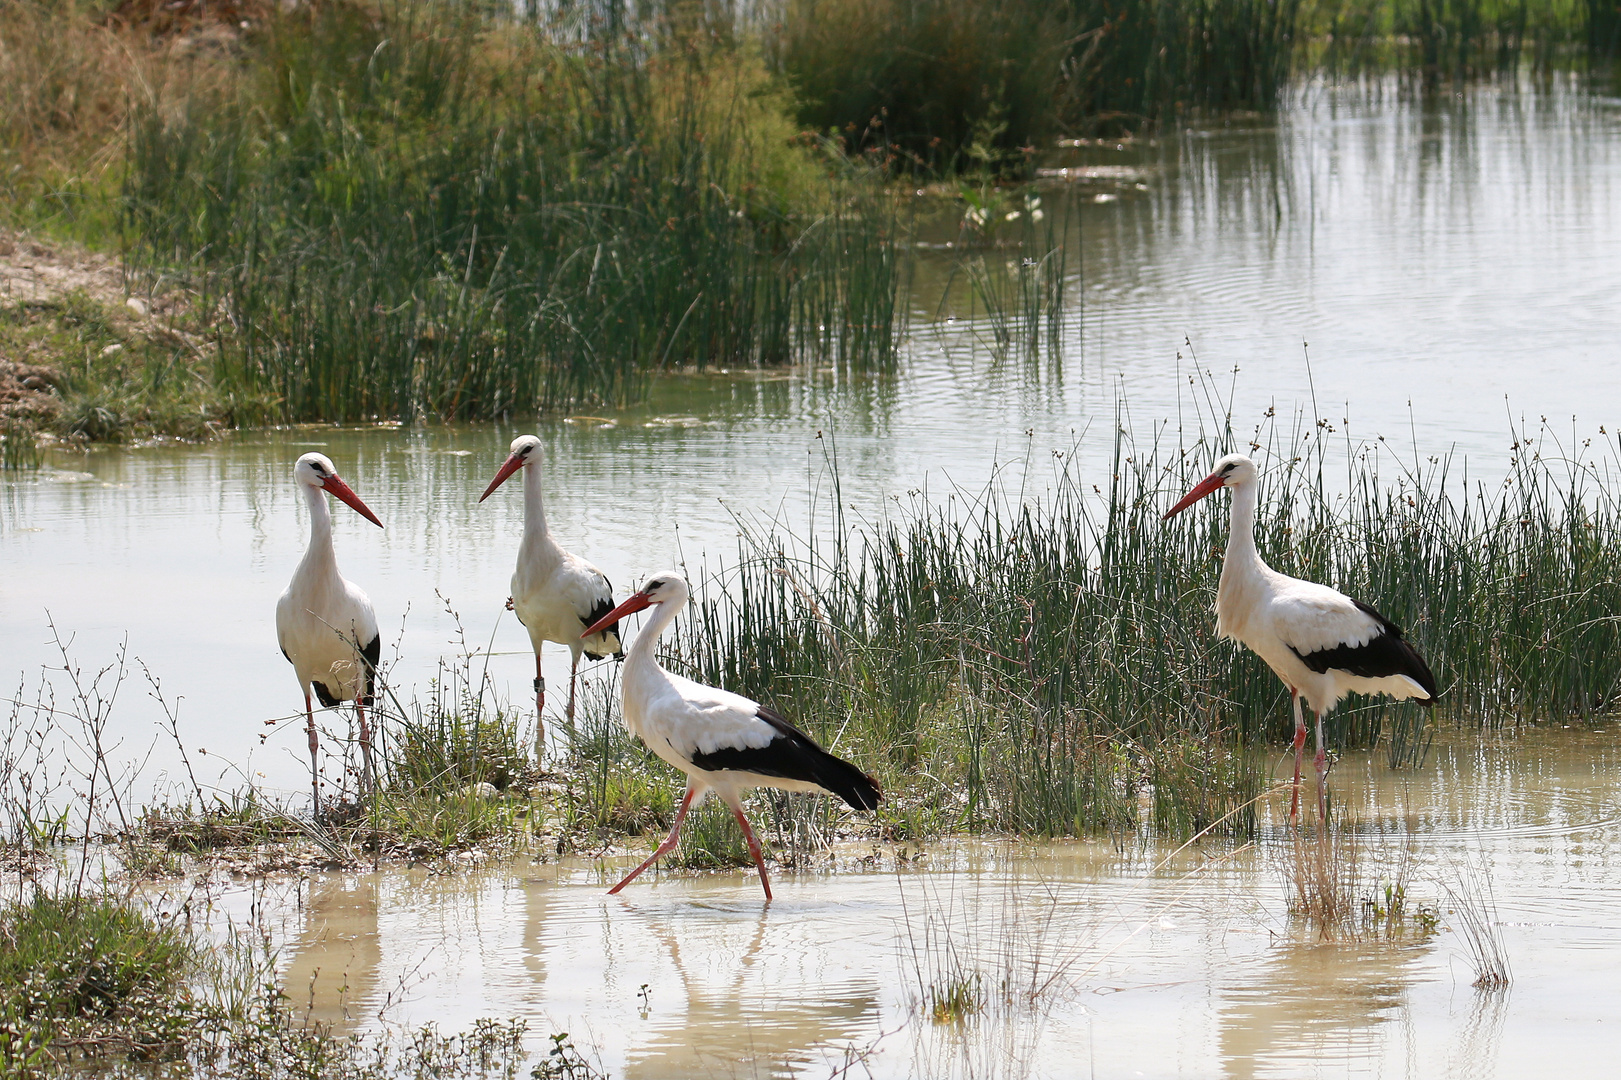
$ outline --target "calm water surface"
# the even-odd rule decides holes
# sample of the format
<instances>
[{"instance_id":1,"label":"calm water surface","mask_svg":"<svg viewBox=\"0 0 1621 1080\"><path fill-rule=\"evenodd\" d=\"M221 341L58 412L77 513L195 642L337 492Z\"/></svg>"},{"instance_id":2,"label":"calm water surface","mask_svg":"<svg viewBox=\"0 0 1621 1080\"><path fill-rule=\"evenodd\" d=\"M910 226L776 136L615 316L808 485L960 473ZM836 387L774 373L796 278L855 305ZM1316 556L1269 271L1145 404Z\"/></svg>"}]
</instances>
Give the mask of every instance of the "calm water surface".
<instances>
[{"instance_id":1,"label":"calm water surface","mask_svg":"<svg viewBox=\"0 0 1621 1080\"><path fill-rule=\"evenodd\" d=\"M809 371L667 379L647 406L594 419L452 429L310 429L241 434L222 444L56 454L43 474L0 480L0 673L30 681L56 657L46 613L88 670L102 666L122 640L183 700L181 728L226 766L218 781L234 788L246 775L272 789L301 790L299 737L284 728L260 748L261 720L292 713L301 700L274 642L271 610L305 543L306 522L289 480L292 459L321 448L389 526L382 532L337 506L339 564L375 601L398 688L423 685L456 633L437 590L459 611L472 642L494 647L496 680L523 699L530 675L523 630L501 611L522 514L517 487L475 504L514 433L537 426L548 448L548 506L554 531L623 587L653 570L683 564L694 576L735 556L739 521L807 531L828 490L826 460L836 452L845 500L857 517L874 519L892 496L979 489L998 467L1036 462L1029 489L1040 490L1048 451L1076 448L1091 468L1104 469L1119 401L1139 438L1168 423L1194 431L1210 385L1189 386L1193 348L1245 431L1268 409L1348 421L1354 439L1387 434L1409 454L1457 451L1478 475L1502 467L1512 415L1548 416L1581 438L1621 422L1621 292L1621 104L1556 84L1539 92L1485 89L1418 100L1387 85L1356 92L1309 88L1275 126L1191 131L1152 143L1071 150L1060 165L1109 169L1108 182L1048 187L1047 205L1078 223L1068 346L1053 363L998 362L965 322L921 298L905 365L898 376L844 379ZM174 755L151 735L156 704L130 686L114 714L123 752L166 768ZM927 255L918 272L920 297L945 278L949 255Z\"/></svg>"},{"instance_id":2,"label":"calm water surface","mask_svg":"<svg viewBox=\"0 0 1621 1080\"><path fill-rule=\"evenodd\" d=\"M751 872L653 875L613 898L605 890L631 861L528 863L446 873L411 870L326 875L228 891L217 911L242 916L253 899L266 906L282 950L282 985L299 1007L345 1031L435 1022L450 1031L485 1015L527 1018L538 1053L552 1031L567 1031L617 1078L829 1076L854 1053L869 1055L849 1075L882 1077L1499 1077L1611 1075L1621 917L1616 731L1553 728L1499 742L1469 740L1437 749L1423 771L1394 772L1368 755L1348 755L1333 775L1336 790L1358 827L1357 894L1381 897L1384 884L1405 880L1410 905L1433 909L1436 929L1325 942L1286 915L1286 835L1270 815L1256 845L1215 842L1176 853L1167 845L961 843L932 846L899 862L894 848L844 849L837 873L779 871L768 907ZM1486 880L1514 982L1506 992L1479 992L1448 888ZM921 1014L919 991L954 970L1040 994L996 998L966 1024L935 1025Z\"/></svg>"}]
</instances>

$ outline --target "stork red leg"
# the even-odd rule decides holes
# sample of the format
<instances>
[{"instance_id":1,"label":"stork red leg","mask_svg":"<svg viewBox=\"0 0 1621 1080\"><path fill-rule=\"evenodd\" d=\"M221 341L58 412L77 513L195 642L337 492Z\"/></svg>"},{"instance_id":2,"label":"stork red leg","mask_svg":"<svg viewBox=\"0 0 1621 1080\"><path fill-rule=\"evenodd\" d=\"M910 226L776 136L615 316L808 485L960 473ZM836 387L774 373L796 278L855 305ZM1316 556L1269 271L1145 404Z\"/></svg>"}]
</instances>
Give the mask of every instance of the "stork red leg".
<instances>
[{"instance_id":1,"label":"stork red leg","mask_svg":"<svg viewBox=\"0 0 1621 1080\"><path fill-rule=\"evenodd\" d=\"M1298 690L1291 688L1295 728L1294 744L1295 762L1291 807L1289 818L1292 823L1298 820L1299 789L1303 760L1303 751L1307 733Z\"/></svg>"},{"instance_id":2,"label":"stork red leg","mask_svg":"<svg viewBox=\"0 0 1621 1080\"><path fill-rule=\"evenodd\" d=\"M566 712L566 717L569 721L573 720L575 714L576 692L575 682L579 657L577 650L572 657L569 688L569 697Z\"/></svg>"},{"instance_id":3,"label":"stork red leg","mask_svg":"<svg viewBox=\"0 0 1621 1080\"><path fill-rule=\"evenodd\" d=\"M729 801L732 810L743 831L749 851L755 862L767 901L773 899L760 845L739 803Z\"/></svg>"},{"instance_id":4,"label":"stork red leg","mask_svg":"<svg viewBox=\"0 0 1621 1080\"><path fill-rule=\"evenodd\" d=\"M546 743L543 718L545 695L545 683L542 673L542 660L538 651L535 656L535 667L536 673L534 683L537 705L536 759L538 764L543 760Z\"/></svg>"},{"instance_id":5,"label":"stork red leg","mask_svg":"<svg viewBox=\"0 0 1621 1080\"><path fill-rule=\"evenodd\" d=\"M1328 820L1326 789L1327 764L1323 730L1323 717L1321 712L1314 710L1315 718L1315 728L1316 750L1314 761L1317 777L1320 822L1326 827Z\"/></svg>"},{"instance_id":6,"label":"stork red leg","mask_svg":"<svg viewBox=\"0 0 1621 1080\"><path fill-rule=\"evenodd\" d=\"M609 891L610 896L616 894L660 858L675 847L681 827L697 792L697 785L689 783L668 837L655 851L652 855L623 879Z\"/></svg>"},{"instance_id":7,"label":"stork red leg","mask_svg":"<svg viewBox=\"0 0 1621 1080\"><path fill-rule=\"evenodd\" d=\"M306 709L308 742L312 766L313 815L318 822L321 816L319 786L318 757L319 740L316 726L313 716L310 694L306 687L304 695Z\"/></svg>"},{"instance_id":8,"label":"stork red leg","mask_svg":"<svg viewBox=\"0 0 1621 1080\"><path fill-rule=\"evenodd\" d=\"M374 789L374 780L371 732L367 721L365 708L362 697L357 697L356 706L359 734L359 740L363 758L362 791L369 796Z\"/></svg>"}]
</instances>

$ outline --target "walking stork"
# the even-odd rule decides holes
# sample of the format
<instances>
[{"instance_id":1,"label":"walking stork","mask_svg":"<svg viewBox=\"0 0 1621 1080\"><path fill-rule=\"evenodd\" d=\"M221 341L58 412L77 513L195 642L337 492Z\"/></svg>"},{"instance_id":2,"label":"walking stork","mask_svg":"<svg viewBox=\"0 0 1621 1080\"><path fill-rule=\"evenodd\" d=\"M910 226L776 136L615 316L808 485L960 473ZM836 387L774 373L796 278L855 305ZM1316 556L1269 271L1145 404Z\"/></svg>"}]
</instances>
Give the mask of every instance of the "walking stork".
<instances>
[{"instance_id":1,"label":"walking stork","mask_svg":"<svg viewBox=\"0 0 1621 1080\"><path fill-rule=\"evenodd\" d=\"M1295 768L1290 820L1297 819L1300 777L1306 733L1301 701L1304 697L1314 709L1319 812L1326 823L1326 760L1322 719L1348 691L1386 695L1398 699L1416 699L1421 706L1432 707L1439 693L1434 675L1399 627L1371 607L1330 587L1280 574L1264 563L1255 546L1254 525L1258 495L1258 469L1249 457L1233 453L1216 462L1214 470L1163 516L1167 519L1224 487L1233 489L1229 536L1215 605L1218 635L1247 646L1264 660L1290 690L1295 723Z\"/></svg>"},{"instance_id":2,"label":"walking stork","mask_svg":"<svg viewBox=\"0 0 1621 1080\"><path fill-rule=\"evenodd\" d=\"M742 808L740 795L750 788L769 787L792 791L817 791L838 796L855 809L876 810L882 795L878 782L852 764L825 751L776 711L743 696L688 680L663 669L654 658L654 645L689 599L689 586L678 574L662 572L585 631L591 635L610 622L653 605L661 608L629 649L621 678L625 724L656 754L688 775L688 783L669 835L653 854L609 891L614 895L674 847L687 812L712 790L727 804L741 827L768 901L773 898L760 846Z\"/></svg>"},{"instance_id":3,"label":"walking stork","mask_svg":"<svg viewBox=\"0 0 1621 1080\"><path fill-rule=\"evenodd\" d=\"M312 688L323 707L331 708L346 700L355 702L364 768L364 785L369 789L373 779L370 732L364 710L373 703L373 682L380 655L380 638L372 604L362 590L339 574L332 542L332 518L324 493L330 493L381 528L383 524L339 476L330 458L315 452L298 458L293 477L305 496L310 511L311 529L308 548L276 606L277 639L285 657L292 663L304 694L315 816L320 818L320 782L318 768L318 736L310 699Z\"/></svg>"},{"instance_id":4,"label":"walking stork","mask_svg":"<svg viewBox=\"0 0 1621 1080\"><path fill-rule=\"evenodd\" d=\"M543 456L540 438L526 434L511 441L509 455L479 499L481 503L521 468L524 472L525 524L507 605L527 629L535 656L535 689L537 705L536 760L543 758L545 684L542 671L542 645L548 641L567 645L572 652L567 718L572 720L575 712L577 667L582 652L592 660L623 656L616 619L605 618L613 608L612 585L598 568L562 548L549 533L544 511L541 470ZM585 626L593 629L582 635Z\"/></svg>"}]
</instances>

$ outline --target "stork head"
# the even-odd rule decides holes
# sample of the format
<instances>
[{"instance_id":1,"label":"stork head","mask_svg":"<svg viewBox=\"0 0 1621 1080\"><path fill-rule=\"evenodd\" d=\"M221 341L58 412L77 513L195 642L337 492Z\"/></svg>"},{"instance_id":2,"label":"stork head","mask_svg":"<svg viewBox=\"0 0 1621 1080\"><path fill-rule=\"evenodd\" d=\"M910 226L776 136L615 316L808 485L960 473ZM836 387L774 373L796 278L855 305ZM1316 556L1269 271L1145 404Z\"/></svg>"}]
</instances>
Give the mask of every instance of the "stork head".
<instances>
[{"instance_id":1,"label":"stork head","mask_svg":"<svg viewBox=\"0 0 1621 1080\"><path fill-rule=\"evenodd\" d=\"M585 630L581 635L582 639L593 635L625 616L657 604L672 603L678 608L686 602L690 595L689 586L680 574L673 572L662 572L654 575L645 582L643 587Z\"/></svg>"},{"instance_id":2,"label":"stork head","mask_svg":"<svg viewBox=\"0 0 1621 1080\"><path fill-rule=\"evenodd\" d=\"M1224 487L1234 487L1254 481L1258 475L1257 467L1249 457L1241 454L1230 454L1216 461L1213 471L1164 515L1165 520Z\"/></svg>"},{"instance_id":3,"label":"stork head","mask_svg":"<svg viewBox=\"0 0 1621 1080\"><path fill-rule=\"evenodd\" d=\"M331 460L323 454L313 452L301 456L295 464L295 482L310 488L323 490L333 495L381 528L383 524L376 516L339 476Z\"/></svg>"},{"instance_id":4,"label":"stork head","mask_svg":"<svg viewBox=\"0 0 1621 1080\"><path fill-rule=\"evenodd\" d=\"M534 435L521 435L513 440L509 448L509 455L479 499L481 503L502 484L521 468L532 463L538 463L543 459L541 439Z\"/></svg>"}]
</instances>

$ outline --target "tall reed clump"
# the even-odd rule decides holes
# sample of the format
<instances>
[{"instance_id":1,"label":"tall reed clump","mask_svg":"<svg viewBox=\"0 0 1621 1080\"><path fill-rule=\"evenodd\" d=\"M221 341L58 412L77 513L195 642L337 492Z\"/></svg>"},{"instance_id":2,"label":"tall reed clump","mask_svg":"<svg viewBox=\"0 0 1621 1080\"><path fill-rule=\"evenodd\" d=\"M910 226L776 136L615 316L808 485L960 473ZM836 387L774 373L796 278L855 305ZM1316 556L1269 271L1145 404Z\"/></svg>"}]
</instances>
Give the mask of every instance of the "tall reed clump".
<instances>
[{"instance_id":1,"label":"tall reed clump","mask_svg":"<svg viewBox=\"0 0 1621 1080\"><path fill-rule=\"evenodd\" d=\"M1580 59L1584 44L1594 60L1601 61L1615 54L1605 30L1605 3L1592 0L1544 0L1535 4L1520 0L1308 0L1302 14L1303 39L1309 63L1337 71L1392 67L1421 73L1428 81L1511 74L1527 64L1535 72Z\"/></svg>"},{"instance_id":2,"label":"tall reed clump","mask_svg":"<svg viewBox=\"0 0 1621 1080\"><path fill-rule=\"evenodd\" d=\"M1053 96L1064 80L1064 64L1080 27L1068 5L1031 0L875 0L784 0L767 44L774 65L786 74L795 89L800 123L839 142L845 152L909 171L950 172L968 169L1018 173L1029 170L1036 147L1045 147L1058 125Z\"/></svg>"},{"instance_id":3,"label":"tall reed clump","mask_svg":"<svg viewBox=\"0 0 1621 1080\"><path fill-rule=\"evenodd\" d=\"M896 264L886 210L857 184L833 182L785 118L783 95L756 57L719 34L656 21L629 32L616 0L566 9L567 21L525 20L427 0L347 1L298 8L275 19L253 50L248 73L233 92L191 99L183 109L142 111L132 128L126 214L135 258L149 269L188 264L231 324L219 343L219 379L232 387L273 392L279 418L491 417L584 401L624 402L641 396L651 375L664 367L769 364L807 357L857 368L881 368L894 361Z\"/></svg>"},{"instance_id":4,"label":"tall reed clump","mask_svg":"<svg viewBox=\"0 0 1621 1080\"><path fill-rule=\"evenodd\" d=\"M1621 0L1586 0L1587 44L1590 57L1606 64L1612 64L1621 53Z\"/></svg>"},{"instance_id":5,"label":"tall reed clump","mask_svg":"<svg viewBox=\"0 0 1621 1080\"><path fill-rule=\"evenodd\" d=\"M1069 65L1073 84L1068 91L1071 129L1106 128L1171 117L1190 110L1269 109L1277 104L1290 76L1298 28L1299 0L1070 0L1092 40L1077 43Z\"/></svg>"},{"instance_id":6,"label":"tall reed clump","mask_svg":"<svg viewBox=\"0 0 1621 1080\"><path fill-rule=\"evenodd\" d=\"M847 153L860 153L909 171L1021 173L1056 133L1136 125L1191 109L1267 108L1276 102L1290 73L1298 0L1070 0L1058 3L986 0L784 0L768 46L774 65L791 79L798 97L800 122L841 141Z\"/></svg>"},{"instance_id":7,"label":"tall reed clump","mask_svg":"<svg viewBox=\"0 0 1621 1080\"><path fill-rule=\"evenodd\" d=\"M694 675L790 708L818 735L837 740L893 784L947 785L951 826L1049 834L1154 827L1181 833L1249 828L1262 773L1251 749L1280 743L1291 728L1286 693L1257 657L1215 638L1212 604L1227 533L1227 506L1219 498L1167 522L1159 515L1239 441L1221 431L1175 450L1161 434L1147 447L1118 432L1110 468L1095 478L1065 454L1040 497L1024 497L1010 479L939 501L903 505L883 521L857 527L838 514L813 544L751 533L720 591L703 591L672 652ZM1564 453L1551 433L1516 437L1514 465L1502 485L1476 485L1446 458L1410 464L1385 481L1379 448L1345 444L1344 475L1329 465L1336 424L1283 431L1270 420L1247 441L1264 466L1257 542L1271 566L1363 597L1402 625L1439 674L1443 695L1438 713L1472 725L1590 717L1614 709L1621 684L1621 442L1601 456L1586 444ZM1352 698L1328 718L1332 745L1368 745L1386 736L1393 765L1414 762L1427 742L1416 706ZM1152 793L1153 821L1141 822L1142 796Z\"/></svg>"}]
</instances>

